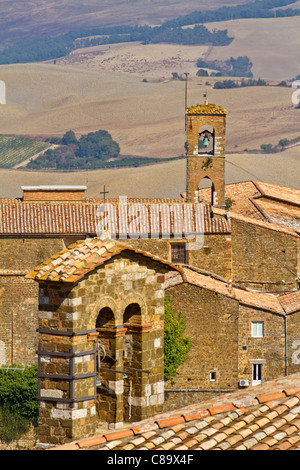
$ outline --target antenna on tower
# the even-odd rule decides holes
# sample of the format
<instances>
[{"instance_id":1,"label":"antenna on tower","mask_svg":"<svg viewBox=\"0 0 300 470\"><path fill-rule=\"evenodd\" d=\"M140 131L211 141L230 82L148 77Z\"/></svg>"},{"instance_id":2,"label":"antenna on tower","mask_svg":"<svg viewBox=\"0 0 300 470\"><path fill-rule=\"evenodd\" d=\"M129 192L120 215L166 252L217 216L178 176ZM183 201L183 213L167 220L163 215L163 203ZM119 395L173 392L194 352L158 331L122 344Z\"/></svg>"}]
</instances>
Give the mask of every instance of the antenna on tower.
<instances>
[{"instance_id":1,"label":"antenna on tower","mask_svg":"<svg viewBox=\"0 0 300 470\"><path fill-rule=\"evenodd\" d=\"M188 77L189 73L185 72L184 74L186 78L185 79L185 132L187 128L186 112L187 106L187 89Z\"/></svg>"},{"instance_id":2,"label":"antenna on tower","mask_svg":"<svg viewBox=\"0 0 300 470\"><path fill-rule=\"evenodd\" d=\"M204 98L204 104L207 105L208 105L208 95L207 90L206 90L203 96Z\"/></svg>"}]
</instances>

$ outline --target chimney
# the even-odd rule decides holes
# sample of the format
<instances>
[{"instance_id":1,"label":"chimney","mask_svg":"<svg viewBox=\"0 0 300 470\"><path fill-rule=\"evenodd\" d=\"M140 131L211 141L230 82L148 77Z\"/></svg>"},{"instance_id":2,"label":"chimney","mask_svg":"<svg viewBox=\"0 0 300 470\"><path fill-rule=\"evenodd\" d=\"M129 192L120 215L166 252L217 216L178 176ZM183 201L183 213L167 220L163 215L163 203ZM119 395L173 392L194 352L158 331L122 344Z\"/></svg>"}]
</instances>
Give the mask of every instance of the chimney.
<instances>
[{"instance_id":1,"label":"chimney","mask_svg":"<svg viewBox=\"0 0 300 470\"><path fill-rule=\"evenodd\" d=\"M86 197L86 186L46 186L22 186L23 194L23 201L84 201Z\"/></svg>"}]
</instances>

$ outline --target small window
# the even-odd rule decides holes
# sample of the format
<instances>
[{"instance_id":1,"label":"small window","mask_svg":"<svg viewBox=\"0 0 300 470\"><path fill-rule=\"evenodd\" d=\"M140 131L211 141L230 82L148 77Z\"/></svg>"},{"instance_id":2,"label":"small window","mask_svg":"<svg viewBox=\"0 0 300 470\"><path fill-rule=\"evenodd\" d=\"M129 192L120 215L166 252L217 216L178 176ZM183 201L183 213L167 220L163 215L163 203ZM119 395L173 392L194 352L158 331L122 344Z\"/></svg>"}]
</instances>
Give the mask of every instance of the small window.
<instances>
[{"instance_id":1,"label":"small window","mask_svg":"<svg viewBox=\"0 0 300 470\"><path fill-rule=\"evenodd\" d=\"M216 381L216 372L210 372L210 381L212 382Z\"/></svg>"},{"instance_id":2,"label":"small window","mask_svg":"<svg viewBox=\"0 0 300 470\"><path fill-rule=\"evenodd\" d=\"M182 243L178 244L172 243L171 246L171 259L173 263L178 264L186 264L186 249L185 244Z\"/></svg>"},{"instance_id":3,"label":"small window","mask_svg":"<svg viewBox=\"0 0 300 470\"><path fill-rule=\"evenodd\" d=\"M264 335L264 322L261 321L251 322L251 336L254 337L263 337Z\"/></svg>"}]
</instances>

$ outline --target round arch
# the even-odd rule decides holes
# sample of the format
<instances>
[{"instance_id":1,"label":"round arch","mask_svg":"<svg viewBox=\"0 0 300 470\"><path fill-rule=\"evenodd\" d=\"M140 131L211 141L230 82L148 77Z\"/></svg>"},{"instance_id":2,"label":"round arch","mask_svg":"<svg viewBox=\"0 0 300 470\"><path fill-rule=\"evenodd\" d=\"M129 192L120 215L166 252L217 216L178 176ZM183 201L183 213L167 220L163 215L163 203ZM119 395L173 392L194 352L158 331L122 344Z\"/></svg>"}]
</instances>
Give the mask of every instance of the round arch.
<instances>
[{"instance_id":1,"label":"round arch","mask_svg":"<svg viewBox=\"0 0 300 470\"><path fill-rule=\"evenodd\" d=\"M208 154L214 154L215 142L215 130L212 126L207 124L200 127L198 131L198 154L203 154L201 153Z\"/></svg>"},{"instance_id":2,"label":"round arch","mask_svg":"<svg viewBox=\"0 0 300 470\"><path fill-rule=\"evenodd\" d=\"M96 325L99 315L100 311L104 309L109 309L112 313L114 318L113 323L113 325L111 321L111 326L116 326L121 323L119 323L120 316L119 314L119 310L116 302L112 298L107 296L100 299L99 300L94 306L91 312L89 320L89 329L94 329ZM106 315L108 315L108 310L106 310Z\"/></svg>"},{"instance_id":3,"label":"round arch","mask_svg":"<svg viewBox=\"0 0 300 470\"><path fill-rule=\"evenodd\" d=\"M135 305L135 307L131 307L132 311L137 310L137 306L139 306L140 314L139 312L140 318L140 322L142 323L146 323L147 321L148 315L148 311L146 303L142 295L141 295L137 293L132 293L127 296L123 301L121 307L123 322L125 322L125 313L126 309L127 309L128 315L134 315L133 313L128 312L127 306L128 307L131 305ZM134 321L133 317L132 319L132 323Z\"/></svg>"}]
</instances>

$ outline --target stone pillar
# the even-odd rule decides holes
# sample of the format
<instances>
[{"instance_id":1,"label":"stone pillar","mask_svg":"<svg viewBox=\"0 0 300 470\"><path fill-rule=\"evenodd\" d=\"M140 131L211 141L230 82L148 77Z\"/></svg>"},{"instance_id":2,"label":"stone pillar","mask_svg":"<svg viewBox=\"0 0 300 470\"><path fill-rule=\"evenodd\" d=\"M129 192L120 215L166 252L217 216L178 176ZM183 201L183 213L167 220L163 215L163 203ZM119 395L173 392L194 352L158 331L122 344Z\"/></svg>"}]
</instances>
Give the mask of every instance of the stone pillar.
<instances>
[{"instance_id":1,"label":"stone pillar","mask_svg":"<svg viewBox=\"0 0 300 470\"><path fill-rule=\"evenodd\" d=\"M95 357L94 340L90 341L88 332L81 332L73 333L54 330L45 330L39 329L38 365L39 393L38 397L40 406L39 427L39 443L57 445L94 434L96 428L95 383L96 372L95 367Z\"/></svg>"},{"instance_id":2,"label":"stone pillar","mask_svg":"<svg viewBox=\"0 0 300 470\"><path fill-rule=\"evenodd\" d=\"M79 325L77 321L78 315L77 310L81 300L70 286L55 283L49 282L40 284L39 306L38 352L38 379L39 421L39 440L40 444L58 445L94 434L97 422L96 409L96 360L95 337L96 330L84 329L85 325Z\"/></svg>"},{"instance_id":3,"label":"stone pillar","mask_svg":"<svg viewBox=\"0 0 300 470\"><path fill-rule=\"evenodd\" d=\"M97 387L98 397L98 408L99 420L108 424L110 428L118 428L124 425L124 405L123 401L124 381L123 355L124 343L124 337L126 329L121 326L120 327L108 328L99 328L99 337L104 345L106 352L106 358L100 365L99 375L101 384Z\"/></svg>"},{"instance_id":4,"label":"stone pillar","mask_svg":"<svg viewBox=\"0 0 300 470\"><path fill-rule=\"evenodd\" d=\"M133 355L133 359L126 368L126 360L124 366L132 375L127 378L125 382L126 383L124 396L126 421L137 421L145 419L162 411L162 407L164 400L164 370L163 347L163 329L153 328L153 323L139 325L135 324L127 325L132 335Z\"/></svg>"}]
</instances>

